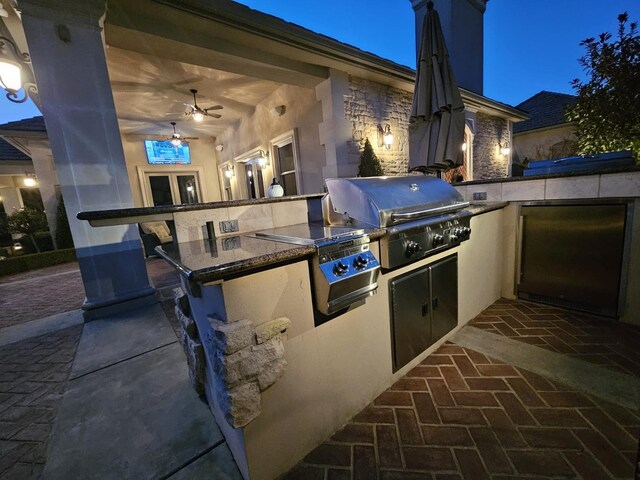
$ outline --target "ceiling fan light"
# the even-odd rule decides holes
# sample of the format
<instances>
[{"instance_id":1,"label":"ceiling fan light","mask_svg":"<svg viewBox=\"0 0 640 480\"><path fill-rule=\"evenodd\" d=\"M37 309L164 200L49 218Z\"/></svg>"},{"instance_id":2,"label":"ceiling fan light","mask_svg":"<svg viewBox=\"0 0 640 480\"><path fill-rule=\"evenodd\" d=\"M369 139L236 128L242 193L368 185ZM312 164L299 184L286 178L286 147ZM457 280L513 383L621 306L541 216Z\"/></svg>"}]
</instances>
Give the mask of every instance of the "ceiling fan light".
<instances>
[{"instance_id":1,"label":"ceiling fan light","mask_svg":"<svg viewBox=\"0 0 640 480\"><path fill-rule=\"evenodd\" d=\"M202 122L204 118L204 114L201 112L196 111L196 112L193 113L193 117L196 122Z\"/></svg>"},{"instance_id":2,"label":"ceiling fan light","mask_svg":"<svg viewBox=\"0 0 640 480\"><path fill-rule=\"evenodd\" d=\"M178 138L174 138L170 140L170 143L175 147L179 147L182 145L182 141Z\"/></svg>"}]
</instances>

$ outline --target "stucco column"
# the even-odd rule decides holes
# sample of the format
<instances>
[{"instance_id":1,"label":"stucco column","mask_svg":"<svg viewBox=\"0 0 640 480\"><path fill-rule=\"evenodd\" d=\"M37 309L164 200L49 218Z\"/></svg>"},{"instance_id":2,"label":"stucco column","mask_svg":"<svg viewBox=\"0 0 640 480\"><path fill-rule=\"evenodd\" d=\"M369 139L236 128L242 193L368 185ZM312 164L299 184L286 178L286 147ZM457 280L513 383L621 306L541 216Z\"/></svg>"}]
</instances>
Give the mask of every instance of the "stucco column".
<instances>
[{"instance_id":1,"label":"stucco column","mask_svg":"<svg viewBox=\"0 0 640 480\"><path fill-rule=\"evenodd\" d=\"M316 88L316 99L321 102L323 120L319 125L319 131L320 143L325 146L326 163L323 169L323 179L354 175L352 166L348 164L348 141L352 138L351 123L345 118L344 98L349 92L349 82L348 75L344 72L332 69L329 78L321 82Z\"/></svg>"},{"instance_id":2,"label":"stucco column","mask_svg":"<svg viewBox=\"0 0 640 480\"><path fill-rule=\"evenodd\" d=\"M132 197L107 68L101 26L105 8L105 0L20 0L19 5L42 105L42 109L80 266L86 297L84 305L85 318L94 318L125 308L154 301L154 290L149 284L140 242L135 226L124 226L93 228L88 223L75 220L79 211L103 210L133 207Z\"/></svg>"}]
</instances>

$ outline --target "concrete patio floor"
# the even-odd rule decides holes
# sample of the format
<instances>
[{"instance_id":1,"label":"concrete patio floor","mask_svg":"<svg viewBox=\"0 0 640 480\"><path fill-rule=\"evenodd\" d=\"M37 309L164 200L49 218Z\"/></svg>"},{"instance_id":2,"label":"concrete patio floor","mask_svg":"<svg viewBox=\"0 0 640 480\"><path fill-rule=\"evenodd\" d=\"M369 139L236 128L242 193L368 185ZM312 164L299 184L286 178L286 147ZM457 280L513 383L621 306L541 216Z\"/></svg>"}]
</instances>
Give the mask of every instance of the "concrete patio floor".
<instances>
[{"instance_id":1,"label":"concrete patio floor","mask_svg":"<svg viewBox=\"0 0 640 480\"><path fill-rule=\"evenodd\" d=\"M638 459L640 377L637 370L639 350L635 347L640 330L544 305L501 299L375 400L285 475L285 479L524 479L528 478L631 479ZM114 319L70 327L1 347L0 354L0 478L17 479L43 478L68 478L71 471L78 473L74 478L144 478L241 478L207 408L197 397L188 383L186 361L177 344L171 300ZM63 271L53 271L46 285L53 285L68 277ZM585 371L590 374L586 382L576 382ZM173 272L164 272L169 284ZM587 356L590 350L601 357Z\"/></svg>"}]
</instances>

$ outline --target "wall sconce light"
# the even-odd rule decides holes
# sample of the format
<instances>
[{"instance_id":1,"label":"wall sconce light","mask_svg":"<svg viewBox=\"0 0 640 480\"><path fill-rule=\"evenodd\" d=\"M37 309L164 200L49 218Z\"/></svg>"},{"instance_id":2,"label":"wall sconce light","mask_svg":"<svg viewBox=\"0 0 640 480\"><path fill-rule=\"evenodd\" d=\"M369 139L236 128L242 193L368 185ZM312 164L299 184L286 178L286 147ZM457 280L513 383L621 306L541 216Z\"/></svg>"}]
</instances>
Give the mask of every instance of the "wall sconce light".
<instances>
[{"instance_id":1,"label":"wall sconce light","mask_svg":"<svg viewBox=\"0 0 640 480\"><path fill-rule=\"evenodd\" d=\"M233 165L228 164L224 172L226 178L231 179L234 175L234 169Z\"/></svg>"},{"instance_id":2,"label":"wall sconce light","mask_svg":"<svg viewBox=\"0 0 640 480\"><path fill-rule=\"evenodd\" d=\"M507 156L510 154L510 150L509 143L507 142L503 145L502 145L499 143L500 150L502 155L506 157Z\"/></svg>"},{"instance_id":3,"label":"wall sconce light","mask_svg":"<svg viewBox=\"0 0 640 480\"><path fill-rule=\"evenodd\" d=\"M391 131L390 129L390 125L386 124L384 128L383 135L383 143L385 148L387 149L391 149L391 145L393 144L394 140L394 136Z\"/></svg>"},{"instance_id":4,"label":"wall sconce light","mask_svg":"<svg viewBox=\"0 0 640 480\"><path fill-rule=\"evenodd\" d=\"M7 92L6 97L11 101L15 103L24 103L29 97L29 93L36 93L37 89L34 83L23 83L22 75L24 67L30 62L30 58L28 54L21 54L13 41L6 37L0 35L0 86ZM24 89L24 98L19 98L17 92L21 89Z\"/></svg>"},{"instance_id":5,"label":"wall sconce light","mask_svg":"<svg viewBox=\"0 0 640 480\"><path fill-rule=\"evenodd\" d=\"M467 143L465 142L463 142L461 148L462 151L465 152L466 152L467 148Z\"/></svg>"},{"instance_id":6,"label":"wall sconce light","mask_svg":"<svg viewBox=\"0 0 640 480\"><path fill-rule=\"evenodd\" d=\"M279 105L270 110L270 114L275 117L279 117L283 115L286 111L286 106L284 105Z\"/></svg>"},{"instance_id":7,"label":"wall sconce light","mask_svg":"<svg viewBox=\"0 0 640 480\"><path fill-rule=\"evenodd\" d=\"M35 187L37 184L37 176L34 174L30 173L26 173L26 175L23 181L24 186L29 187Z\"/></svg>"},{"instance_id":8,"label":"wall sconce light","mask_svg":"<svg viewBox=\"0 0 640 480\"><path fill-rule=\"evenodd\" d=\"M262 167L269 165L269 152L263 150L259 150L258 164Z\"/></svg>"}]
</instances>

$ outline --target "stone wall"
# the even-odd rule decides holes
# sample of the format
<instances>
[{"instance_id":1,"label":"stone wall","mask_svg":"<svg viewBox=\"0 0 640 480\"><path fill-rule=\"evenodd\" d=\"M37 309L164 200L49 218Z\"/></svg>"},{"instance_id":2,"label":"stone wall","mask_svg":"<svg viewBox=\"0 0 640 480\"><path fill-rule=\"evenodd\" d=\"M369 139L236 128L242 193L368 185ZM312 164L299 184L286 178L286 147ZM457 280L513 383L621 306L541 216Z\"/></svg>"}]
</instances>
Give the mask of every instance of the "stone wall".
<instances>
[{"instance_id":1,"label":"stone wall","mask_svg":"<svg viewBox=\"0 0 640 480\"><path fill-rule=\"evenodd\" d=\"M349 94L344 96L345 116L352 124L352 139L348 144L349 163L358 166L360 159L360 155L367 137L370 141L386 175L394 175L406 173L408 164L408 124L412 99L412 93L379 83L355 77L349 77ZM389 151L378 143L383 139L377 128L383 127L388 123L394 136L394 142Z\"/></svg>"},{"instance_id":2,"label":"stone wall","mask_svg":"<svg viewBox=\"0 0 640 480\"><path fill-rule=\"evenodd\" d=\"M250 320L244 319L226 322L209 316L207 332L201 332L193 318L188 298L179 287L174 290L175 302L175 312L180 324L180 340L187 359L189 375L194 388L199 395L205 395L207 357L214 370L210 374L214 381L214 388L216 399L227 422L234 428L245 426L258 416L261 410L261 392L269 388L284 374L287 364L284 354L283 335L291 325L290 319L282 317L272 320L255 327Z\"/></svg>"},{"instance_id":3,"label":"stone wall","mask_svg":"<svg viewBox=\"0 0 640 480\"><path fill-rule=\"evenodd\" d=\"M505 156L501 154L500 144L504 145L508 143L510 139L510 128L508 120L492 116L478 112L476 115L475 133L473 141L473 179L476 180L507 177L509 173L508 168L510 156Z\"/></svg>"}]
</instances>

